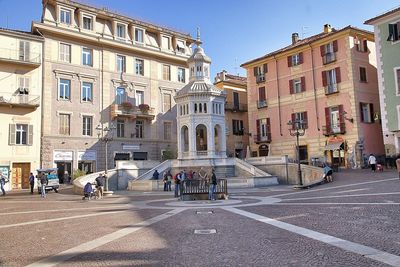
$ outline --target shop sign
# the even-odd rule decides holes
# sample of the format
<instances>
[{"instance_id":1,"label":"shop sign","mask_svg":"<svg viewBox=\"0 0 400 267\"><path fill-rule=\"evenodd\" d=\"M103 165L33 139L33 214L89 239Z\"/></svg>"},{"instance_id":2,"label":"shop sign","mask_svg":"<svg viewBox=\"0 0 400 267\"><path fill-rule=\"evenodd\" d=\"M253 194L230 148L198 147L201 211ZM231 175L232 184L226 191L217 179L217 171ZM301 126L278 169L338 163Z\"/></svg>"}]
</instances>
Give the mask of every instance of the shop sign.
<instances>
[{"instance_id":1,"label":"shop sign","mask_svg":"<svg viewBox=\"0 0 400 267\"><path fill-rule=\"evenodd\" d=\"M123 145L123 150L140 150L140 145L138 144L136 145Z\"/></svg>"},{"instance_id":2,"label":"shop sign","mask_svg":"<svg viewBox=\"0 0 400 267\"><path fill-rule=\"evenodd\" d=\"M72 161L73 159L73 152L71 151L53 151L53 160L56 161Z\"/></svg>"},{"instance_id":3,"label":"shop sign","mask_svg":"<svg viewBox=\"0 0 400 267\"><path fill-rule=\"evenodd\" d=\"M87 150L85 151L78 151L77 153L78 161L96 161L96 151L94 150Z\"/></svg>"}]
</instances>

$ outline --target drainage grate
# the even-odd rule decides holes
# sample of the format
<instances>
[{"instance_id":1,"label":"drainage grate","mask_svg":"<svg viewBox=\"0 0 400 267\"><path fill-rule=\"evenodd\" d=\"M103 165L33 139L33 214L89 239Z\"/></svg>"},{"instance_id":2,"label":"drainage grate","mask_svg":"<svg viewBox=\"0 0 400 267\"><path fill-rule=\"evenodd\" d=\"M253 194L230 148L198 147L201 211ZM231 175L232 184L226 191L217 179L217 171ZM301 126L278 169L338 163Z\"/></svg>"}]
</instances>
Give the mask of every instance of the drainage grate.
<instances>
[{"instance_id":1,"label":"drainage grate","mask_svg":"<svg viewBox=\"0 0 400 267\"><path fill-rule=\"evenodd\" d=\"M203 230L194 230L194 234L216 234L216 229L205 229Z\"/></svg>"},{"instance_id":2,"label":"drainage grate","mask_svg":"<svg viewBox=\"0 0 400 267\"><path fill-rule=\"evenodd\" d=\"M196 211L196 214L213 214L213 211Z\"/></svg>"}]
</instances>

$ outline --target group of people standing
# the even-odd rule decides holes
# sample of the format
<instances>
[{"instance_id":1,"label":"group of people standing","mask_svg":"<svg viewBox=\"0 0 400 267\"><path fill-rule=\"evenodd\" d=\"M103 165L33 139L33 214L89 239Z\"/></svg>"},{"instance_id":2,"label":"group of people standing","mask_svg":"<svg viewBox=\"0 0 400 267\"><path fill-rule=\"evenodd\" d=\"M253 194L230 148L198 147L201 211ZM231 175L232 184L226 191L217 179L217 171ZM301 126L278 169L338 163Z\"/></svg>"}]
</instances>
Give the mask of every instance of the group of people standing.
<instances>
[{"instance_id":1,"label":"group of people standing","mask_svg":"<svg viewBox=\"0 0 400 267\"><path fill-rule=\"evenodd\" d=\"M208 200L216 200L215 194L217 185L217 180L214 168L212 168L211 173L207 173L201 168L199 172L192 171L186 172L186 170L183 170L177 173L173 176L170 170L165 171L163 174L164 191L172 191L171 186L174 181L174 196L177 198L181 196L181 190L183 189L184 181L187 180L196 180L200 181L200 184L203 188L208 186L209 192ZM153 174L152 179L157 180L159 179L159 173L156 169Z\"/></svg>"}]
</instances>

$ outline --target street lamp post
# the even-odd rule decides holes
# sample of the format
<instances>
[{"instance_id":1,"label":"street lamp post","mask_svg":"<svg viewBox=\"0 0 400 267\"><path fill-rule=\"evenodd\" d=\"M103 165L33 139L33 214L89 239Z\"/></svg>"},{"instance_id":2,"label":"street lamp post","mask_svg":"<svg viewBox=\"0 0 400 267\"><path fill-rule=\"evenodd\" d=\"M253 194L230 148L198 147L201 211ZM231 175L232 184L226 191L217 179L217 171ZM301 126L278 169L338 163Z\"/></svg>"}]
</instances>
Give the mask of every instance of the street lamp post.
<instances>
[{"instance_id":1,"label":"street lamp post","mask_svg":"<svg viewBox=\"0 0 400 267\"><path fill-rule=\"evenodd\" d=\"M299 120L297 119L293 121L289 121L287 124L289 127L289 132L291 136L296 136L297 159L298 163L298 181L300 186L302 186L303 185L302 180L302 175L300 161L299 139L299 136L304 136L305 132L305 128L306 122L303 120Z\"/></svg>"},{"instance_id":2,"label":"street lamp post","mask_svg":"<svg viewBox=\"0 0 400 267\"><path fill-rule=\"evenodd\" d=\"M102 127L104 126L99 124L96 128L98 137L98 139L101 141L105 143L105 186L104 188L106 193L108 190L108 142L112 141L113 140L114 130L117 128L111 123L109 127Z\"/></svg>"}]
</instances>

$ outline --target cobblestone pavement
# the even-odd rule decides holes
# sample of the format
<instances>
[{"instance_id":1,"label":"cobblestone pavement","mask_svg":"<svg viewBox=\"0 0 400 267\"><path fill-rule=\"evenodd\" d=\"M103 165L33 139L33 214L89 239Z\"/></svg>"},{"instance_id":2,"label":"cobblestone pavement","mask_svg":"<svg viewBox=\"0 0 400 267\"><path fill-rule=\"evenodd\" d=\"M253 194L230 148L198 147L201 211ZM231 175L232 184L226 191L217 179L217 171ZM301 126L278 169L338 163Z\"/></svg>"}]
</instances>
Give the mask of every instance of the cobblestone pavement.
<instances>
[{"instance_id":1,"label":"cobblestone pavement","mask_svg":"<svg viewBox=\"0 0 400 267\"><path fill-rule=\"evenodd\" d=\"M299 191L289 186L230 190L230 200L181 202L173 198L173 192L121 192L101 200L83 201L80 196L73 195L71 188L66 187L58 193L51 193L43 200L38 194L31 195L26 190L11 192L0 199L0 266L215 266L400 266L400 181L395 171L389 170L373 174L368 170L347 170L334 174L334 182Z\"/></svg>"}]
</instances>

